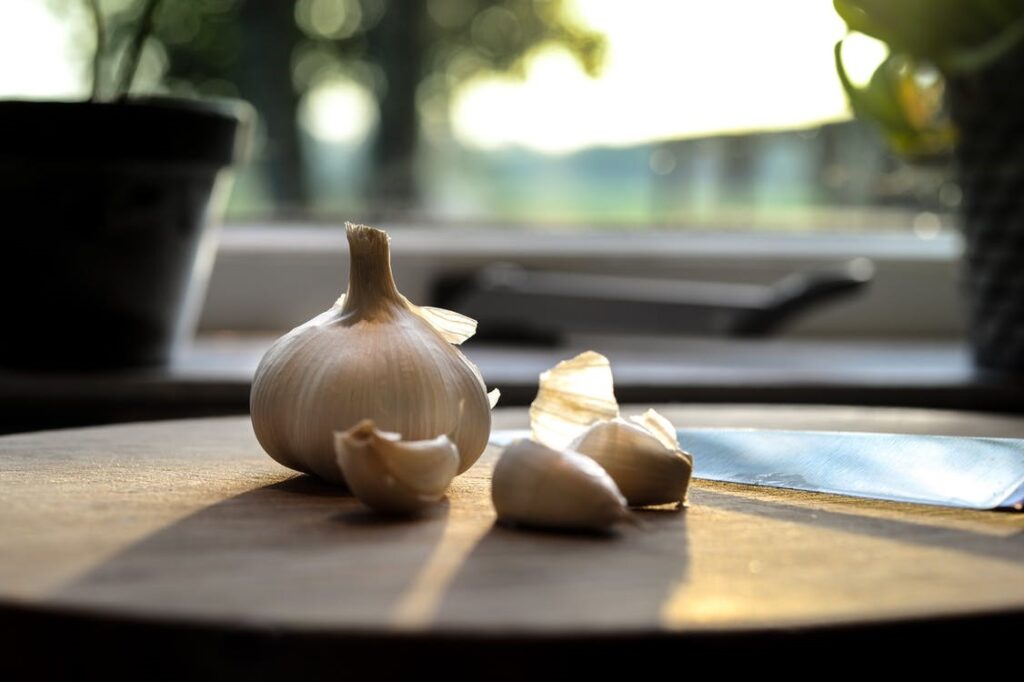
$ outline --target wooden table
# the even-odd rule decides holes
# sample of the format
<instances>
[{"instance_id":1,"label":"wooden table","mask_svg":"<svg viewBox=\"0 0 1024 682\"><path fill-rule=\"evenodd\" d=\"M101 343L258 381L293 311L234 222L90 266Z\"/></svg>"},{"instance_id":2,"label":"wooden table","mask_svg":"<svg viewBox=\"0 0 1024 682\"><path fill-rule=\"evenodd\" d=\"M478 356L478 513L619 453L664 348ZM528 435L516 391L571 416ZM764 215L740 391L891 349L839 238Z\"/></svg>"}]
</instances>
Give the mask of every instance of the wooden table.
<instances>
[{"instance_id":1,"label":"wooden table","mask_svg":"<svg viewBox=\"0 0 1024 682\"><path fill-rule=\"evenodd\" d=\"M313 673L370 665L376 674L420 673L422 665L488 665L488 678L511 677L553 653L569 673L583 660L599 664L623 653L684 663L686 654L716 655L797 652L805 649L921 644L925 653L956 637L958 645L1024 622L1024 514L965 511L697 482L686 511L643 511L641 524L607 537L517 531L495 525L488 494L494 451L456 481L447 501L419 519L393 520L377 517L343 492L282 468L261 452L246 418L218 418L45 432L0 438L0 635L19 664L34 670L78 671L80 664L114 670L128 662L159 672ZM664 409L677 425L829 429L1024 437L1024 420L978 414L881 408L695 406ZM522 409L497 410L495 428L521 428L527 421Z\"/></svg>"}]
</instances>

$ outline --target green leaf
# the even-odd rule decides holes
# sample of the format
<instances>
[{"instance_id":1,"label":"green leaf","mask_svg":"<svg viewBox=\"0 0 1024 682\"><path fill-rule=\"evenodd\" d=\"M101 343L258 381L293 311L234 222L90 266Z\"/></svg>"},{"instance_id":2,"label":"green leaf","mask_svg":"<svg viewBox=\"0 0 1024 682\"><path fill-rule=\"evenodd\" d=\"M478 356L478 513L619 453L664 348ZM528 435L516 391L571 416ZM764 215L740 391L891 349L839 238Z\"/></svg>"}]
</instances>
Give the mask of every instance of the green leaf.
<instances>
[{"instance_id":1,"label":"green leaf","mask_svg":"<svg viewBox=\"0 0 1024 682\"><path fill-rule=\"evenodd\" d=\"M950 150L954 139L954 131L950 122L942 113L937 93L920 85L915 77L918 66L905 55L892 54L878 67L865 87L857 87L850 79L842 59L842 40L835 45L834 56L837 73L855 114L861 119L873 122L879 129L892 149L905 156L917 159L931 158L945 154Z\"/></svg>"},{"instance_id":2,"label":"green leaf","mask_svg":"<svg viewBox=\"0 0 1024 682\"><path fill-rule=\"evenodd\" d=\"M993 61L1024 40L1024 0L833 0L834 7L850 29L876 38L888 44L894 52L903 52L917 59L929 60L945 72L975 69Z\"/></svg>"},{"instance_id":3,"label":"green leaf","mask_svg":"<svg viewBox=\"0 0 1024 682\"><path fill-rule=\"evenodd\" d=\"M1024 40L1024 17L1008 26L994 38L975 48L952 51L938 60L938 64L943 71L949 73L958 73L974 71L982 68L996 61L1005 54L1009 52Z\"/></svg>"}]
</instances>

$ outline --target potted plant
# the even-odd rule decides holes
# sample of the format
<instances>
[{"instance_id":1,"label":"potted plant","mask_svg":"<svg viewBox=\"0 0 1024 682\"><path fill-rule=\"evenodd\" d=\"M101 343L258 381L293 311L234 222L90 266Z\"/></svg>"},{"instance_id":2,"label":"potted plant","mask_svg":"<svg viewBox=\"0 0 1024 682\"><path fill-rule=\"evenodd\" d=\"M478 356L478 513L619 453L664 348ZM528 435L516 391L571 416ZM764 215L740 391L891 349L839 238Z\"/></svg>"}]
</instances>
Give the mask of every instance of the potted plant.
<instances>
[{"instance_id":1,"label":"potted plant","mask_svg":"<svg viewBox=\"0 0 1024 682\"><path fill-rule=\"evenodd\" d=\"M189 304L200 302L215 247L214 234L207 228L226 191L225 168L237 159L253 114L245 103L131 96L135 72L160 0L148 0L112 74L100 67L106 63L104 25L96 0L90 0L97 34L91 99L83 102L0 101L0 201L4 217L0 282L6 294L6 325L0 337L0 366L21 369L90 369L158 365L167 361L177 332L188 326Z\"/></svg>"},{"instance_id":2,"label":"potted plant","mask_svg":"<svg viewBox=\"0 0 1024 682\"><path fill-rule=\"evenodd\" d=\"M1020 87L1024 66L1024 1L1007 0L834 0L834 6L850 29L884 41L892 51L863 89L853 86L842 65L842 42L836 46L836 66L856 114L876 121L895 149L913 158L933 158L951 147L961 194L961 218L964 237L963 281L969 306L969 334L976 363L980 368L1015 374L1024 373L1024 88Z\"/></svg>"}]
</instances>

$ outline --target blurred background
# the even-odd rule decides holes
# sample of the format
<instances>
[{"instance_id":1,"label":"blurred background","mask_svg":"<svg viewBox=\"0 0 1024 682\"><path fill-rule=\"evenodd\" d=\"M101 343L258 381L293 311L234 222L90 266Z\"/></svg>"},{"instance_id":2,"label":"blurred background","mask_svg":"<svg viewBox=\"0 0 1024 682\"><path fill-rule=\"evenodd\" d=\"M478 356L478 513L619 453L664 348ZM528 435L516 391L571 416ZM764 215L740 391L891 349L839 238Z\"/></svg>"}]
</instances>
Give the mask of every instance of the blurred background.
<instances>
[{"instance_id":1,"label":"blurred background","mask_svg":"<svg viewBox=\"0 0 1024 682\"><path fill-rule=\"evenodd\" d=\"M297 220L331 224L341 219L452 224L786 231L898 230L929 239L948 227L961 195L944 162L912 167L895 158L868 124L853 120L833 64L833 47L847 29L828 1L814 0L685 2L592 0L307 0L272 2L245 0L181 0L160 3L141 57L135 93L243 98L257 108L260 118L252 159L238 175L227 212L228 221ZM89 94L94 33L87 2L60 0L4 0L0 10L0 98L81 99ZM98 0L108 21L107 40L116 61L145 4L142 0ZM853 79L865 82L886 53L884 44L853 35L845 46L845 61Z\"/></svg>"},{"instance_id":2,"label":"blurred background","mask_svg":"<svg viewBox=\"0 0 1024 682\"><path fill-rule=\"evenodd\" d=\"M172 360L70 375L19 374L28 336L0 378L0 430L245 411L253 368L274 338L330 306L345 285L347 254L342 223L347 220L386 227L393 236L393 264L399 287L413 302L457 309L480 320L480 333L464 349L508 405L529 403L540 371L589 348L611 357L621 400L639 402L784 402L901 405L1020 410L1020 388L995 385L976 371L964 334L962 244L956 216L965 203L949 150L897 156L892 143L945 116L942 81L926 68L905 69L881 42L849 30L831 2L820 0L719 0L703 2L585 0L5 0L0 3L0 104L5 100L96 100L93 83L116 82L138 56L131 96L245 100L258 114L247 158L235 171L223 230L204 233L183 312L167 311L185 332ZM44 272L40 278L60 301L82 281L104 280L115 295L95 294L92 306L138 290L132 314L154 308L144 289L121 275L160 269L126 250L125 265L97 266L88 254L116 252L127 242L119 236L92 251L74 245L86 223L72 206L49 221L75 239L36 230L40 263L55 249L85 274L67 284ZM153 220L138 211L154 187L133 185L137 174L130 164L109 198L97 197L96 216L118 205L137 252L166 250L142 229L181 242L162 202L150 200ZM851 85L897 107L896 134L855 118L835 65L838 40ZM10 178L18 178L31 148L9 163ZM36 220L38 199L24 200L26 225ZM48 140L47 125L28 118L30 133ZM37 189L48 199L52 178L45 171ZM75 177L92 178L92 161L86 159ZM105 18L103 36L96 32L95 12ZM25 312L50 309L26 299ZM84 304L81 319L97 319Z\"/></svg>"}]
</instances>

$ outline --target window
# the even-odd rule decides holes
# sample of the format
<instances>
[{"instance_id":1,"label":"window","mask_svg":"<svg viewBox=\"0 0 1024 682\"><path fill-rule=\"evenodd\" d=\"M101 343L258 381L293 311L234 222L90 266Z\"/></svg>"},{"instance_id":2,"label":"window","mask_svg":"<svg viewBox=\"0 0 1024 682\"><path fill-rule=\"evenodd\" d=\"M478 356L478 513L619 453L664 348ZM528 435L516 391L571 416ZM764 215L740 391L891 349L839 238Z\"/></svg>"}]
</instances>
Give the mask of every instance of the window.
<instances>
[{"instance_id":1,"label":"window","mask_svg":"<svg viewBox=\"0 0 1024 682\"><path fill-rule=\"evenodd\" d=\"M833 46L846 29L829 4L818 0L724 0L696 3L596 0L433 0L408 4L383 0L303 0L267 3L238 0L195 0L159 4L134 86L137 92L244 97L262 114L252 163L239 175L228 216L241 222L286 216L331 221L346 218L446 223L795 230L909 228L928 238L947 225L960 194L943 169L917 170L893 158L870 127L852 120L833 65ZM80 97L88 92L92 33L86 4L9 0L0 11L4 64L30 62L32 69L5 69L0 78L2 95ZM108 41L113 63L148 0L99 0L111 25ZM882 45L863 39L846 47L846 60L854 75L864 77L885 53Z\"/></svg>"},{"instance_id":2,"label":"window","mask_svg":"<svg viewBox=\"0 0 1024 682\"><path fill-rule=\"evenodd\" d=\"M871 126L852 119L833 64L833 47L846 30L829 3L818 0L681 2L594 0L298 0L294 1L194 0L158 4L133 88L137 93L242 97L261 113L252 159L238 174L227 215L229 224L203 324L206 328L273 328L300 321L305 309L270 317L251 301L253 258L286 270L274 281L307 283L326 252L337 264L340 236L316 231L348 219L433 230L415 264L407 275L420 301L429 299L439 278L504 258L494 227L530 229L537 252L519 262L566 270L765 283L793 271L862 255L874 255L882 265L871 300L837 311L807 333L950 333L959 329L952 261L958 247L948 230L960 194L945 165L911 166L893 157ZM0 60L31 65L30 69L0 69L0 96L78 98L88 95L94 36L87 3L7 0L0 9ZM115 68L149 0L97 0L108 20L106 69ZM852 75L863 82L886 53L884 47L866 38L848 42L844 57ZM453 259L443 246L445 238L479 247ZM616 259L624 244L649 255ZM339 277L332 272L318 286L337 289Z\"/></svg>"}]
</instances>

